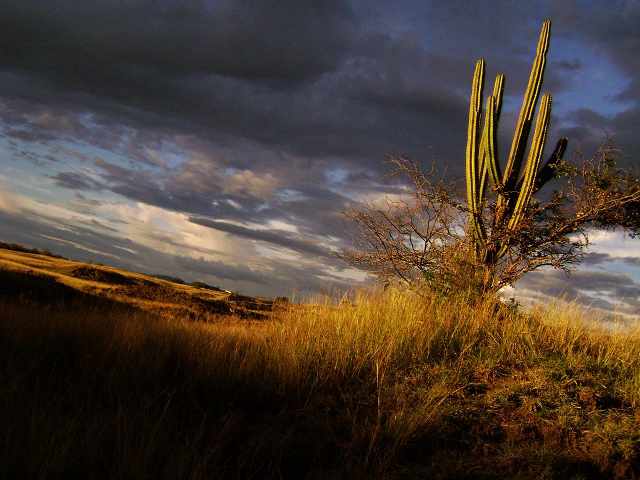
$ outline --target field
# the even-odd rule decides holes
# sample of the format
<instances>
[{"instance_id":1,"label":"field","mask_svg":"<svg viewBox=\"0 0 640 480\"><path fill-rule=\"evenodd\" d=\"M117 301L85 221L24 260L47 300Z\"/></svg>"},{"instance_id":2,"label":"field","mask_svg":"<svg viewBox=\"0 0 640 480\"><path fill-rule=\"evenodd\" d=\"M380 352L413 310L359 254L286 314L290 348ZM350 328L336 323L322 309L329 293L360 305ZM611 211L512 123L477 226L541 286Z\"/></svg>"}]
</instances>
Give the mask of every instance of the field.
<instances>
[{"instance_id":1,"label":"field","mask_svg":"<svg viewBox=\"0 0 640 480\"><path fill-rule=\"evenodd\" d=\"M526 313L491 303L470 305L463 299L424 298L395 290L362 292L343 302L321 299L312 304L298 305L239 296L222 290L178 284L144 275L32 253L0 250L1 287L0 292L0 478L308 478L551 479L640 478L640 330L632 324L604 322L574 305L553 305Z\"/></svg>"}]
</instances>

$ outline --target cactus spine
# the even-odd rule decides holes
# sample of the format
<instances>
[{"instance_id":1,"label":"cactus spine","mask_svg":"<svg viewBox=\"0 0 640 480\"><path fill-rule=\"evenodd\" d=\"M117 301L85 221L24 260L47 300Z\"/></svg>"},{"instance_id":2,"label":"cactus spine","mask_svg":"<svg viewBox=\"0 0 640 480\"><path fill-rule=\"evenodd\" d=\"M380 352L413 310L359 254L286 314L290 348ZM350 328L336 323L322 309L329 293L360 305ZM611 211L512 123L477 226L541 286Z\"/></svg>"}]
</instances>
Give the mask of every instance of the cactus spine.
<instances>
[{"instance_id":1,"label":"cactus spine","mask_svg":"<svg viewBox=\"0 0 640 480\"><path fill-rule=\"evenodd\" d=\"M504 75L498 74L495 80L492 94L488 96L483 118L482 103L485 63L483 59L477 61L474 72L470 99L466 159L466 180L470 230L473 241L475 258L484 264L489 270L506 252L509 246L499 234L495 240L488 241L492 232L515 232L523 219L533 194L555 175L554 165L562 158L568 141L563 138L558 143L553 153L541 170L540 165L550 121L552 100L549 94L543 95L523 173L521 171L535 110L543 80L550 35L550 20L543 23L538 42L536 52L505 167L502 172L498 158L497 133L504 88ZM485 207L488 180L492 183L496 198L492 224L488 234L483 221L483 211Z\"/></svg>"}]
</instances>

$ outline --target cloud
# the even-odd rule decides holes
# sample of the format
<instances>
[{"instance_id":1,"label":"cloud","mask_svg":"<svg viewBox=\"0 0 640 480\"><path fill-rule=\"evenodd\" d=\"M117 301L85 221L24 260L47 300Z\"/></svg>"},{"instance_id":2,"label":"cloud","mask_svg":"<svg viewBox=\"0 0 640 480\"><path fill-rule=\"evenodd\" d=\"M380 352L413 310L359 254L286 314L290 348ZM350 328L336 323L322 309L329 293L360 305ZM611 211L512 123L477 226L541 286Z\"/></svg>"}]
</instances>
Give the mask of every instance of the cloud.
<instances>
[{"instance_id":1,"label":"cloud","mask_svg":"<svg viewBox=\"0 0 640 480\"><path fill-rule=\"evenodd\" d=\"M518 283L516 291L520 292L525 296L533 296L539 299L545 296L560 297L586 305L612 311L636 315L640 315L640 283L636 282L628 275L623 273L587 270L580 270L571 273L568 277L564 272L554 271L538 271L528 274Z\"/></svg>"},{"instance_id":2,"label":"cloud","mask_svg":"<svg viewBox=\"0 0 640 480\"><path fill-rule=\"evenodd\" d=\"M338 272L330 265L298 255L284 259L266 257L257 258L248 243L240 241L240 249L228 248L239 244L238 240L227 241L212 229L192 224L177 214L143 206L107 205L108 209L127 219L125 230L110 231L111 225L96 225L81 218L65 221L61 219L72 217L68 211L34 212L24 209L14 213L0 211L0 239L14 241L40 248L45 248L74 259L105 263L138 271L182 277L188 281L202 280L250 294L273 296L298 292L328 291L337 288L346 289L363 281L355 272ZM206 247L219 247L218 251Z\"/></svg>"},{"instance_id":3,"label":"cloud","mask_svg":"<svg viewBox=\"0 0 640 480\"><path fill-rule=\"evenodd\" d=\"M194 223L208 227L217 230L229 233L236 236L269 243L299 252L321 257L335 258L327 248L321 246L316 243L306 240L295 238L288 232L280 230L261 230L249 228L229 223L211 220L203 218L191 217L189 220Z\"/></svg>"},{"instance_id":4,"label":"cloud","mask_svg":"<svg viewBox=\"0 0 640 480\"><path fill-rule=\"evenodd\" d=\"M628 100L637 101L640 97L640 80L638 76L640 69L640 60L636 53L640 47L640 37L638 33L637 26L640 21L640 4L634 1L622 0L615 0L606 4L593 3L588 9L580 8L572 2L560 3L555 7L562 20L567 20L581 27L575 32L590 42L594 48L605 52L618 68L628 74L629 83L622 92L612 92L612 96L622 100Z\"/></svg>"},{"instance_id":5,"label":"cloud","mask_svg":"<svg viewBox=\"0 0 640 480\"><path fill-rule=\"evenodd\" d=\"M507 20L523 13L506 2L497 2L492 11L498 10L505 20L495 24L480 8L472 23L459 13L469 5L455 4L451 9L432 4L424 13L417 2L406 2L405 11L422 13L403 20L409 24L400 32L378 25L391 11L383 6L374 18L366 17L363 6L334 0L318 2L217 2L137 1L118 3L103 0L80 5L69 0L57 2L57 9L44 8L34 0L29 0L7 7L0 41L6 47L4 91L10 96L58 107L62 112L38 112L33 118L69 120L69 111L92 112L91 122L117 131L116 125L127 124L140 131L152 126L173 131L191 132L204 137L230 135L240 143L244 138L262 144L264 148L316 159L332 157L379 172L384 154L401 151L426 162L445 162L452 173L461 173L460 162L452 161L463 153L468 84L475 58L489 52L492 67L508 72L508 94L519 96L527 78L538 21L527 22L524 36ZM549 72L546 86L558 91L566 76ZM128 154L143 162L151 156L134 147ZM442 26L457 25L455 43ZM83 130L76 137L85 140L94 136ZM112 145L120 143L117 138L110 138Z\"/></svg>"},{"instance_id":6,"label":"cloud","mask_svg":"<svg viewBox=\"0 0 640 480\"><path fill-rule=\"evenodd\" d=\"M84 190L93 191L102 189L102 185L94 180L86 174L74 172L60 172L51 177L57 185L63 188L78 190Z\"/></svg>"},{"instance_id":7,"label":"cloud","mask_svg":"<svg viewBox=\"0 0 640 480\"><path fill-rule=\"evenodd\" d=\"M242 281L262 285L269 284L271 280L266 272L258 272L248 268L239 266L231 265L226 262L205 260L204 258L197 258L178 256L176 259L176 264L186 271L207 276L212 276L223 280Z\"/></svg>"},{"instance_id":8,"label":"cloud","mask_svg":"<svg viewBox=\"0 0 640 480\"><path fill-rule=\"evenodd\" d=\"M632 1L616 0L606 4L592 3L586 8L576 2L556 2L554 9L559 23L565 22L574 26L574 35L586 43L600 57L599 66L595 66L593 73L603 85L615 85L610 79L622 76L622 87L610 90L607 96L607 102L615 113L608 115L603 115L594 108L585 106L576 110L568 120L574 123L575 127L566 131L584 148L587 154L603 141L606 135L610 135L622 151L624 164L632 165L635 160L632 155L640 148L635 126L640 120L640 59L636 53L640 47L640 37L637 26L640 21L640 3Z\"/></svg>"},{"instance_id":9,"label":"cloud","mask_svg":"<svg viewBox=\"0 0 640 480\"><path fill-rule=\"evenodd\" d=\"M596 252L590 252L585 254L581 261L585 265L599 265L613 260L612 256L606 253Z\"/></svg>"},{"instance_id":10,"label":"cloud","mask_svg":"<svg viewBox=\"0 0 640 480\"><path fill-rule=\"evenodd\" d=\"M54 7L35 0L24 0L18 3L2 1L3 14L0 26L0 47L4 53L4 63L27 69L39 69L42 74L93 91L123 88L125 82L140 85L149 73L166 71L170 74L211 73L244 78L261 78L290 81L301 81L334 69L340 61L344 43L348 42L354 26L354 17L347 3L339 0L326 0L318 2L225 0L216 2L167 0L159 2L151 0L137 0L122 2L107 0L79 3L73 0L58 0Z\"/></svg>"},{"instance_id":11,"label":"cloud","mask_svg":"<svg viewBox=\"0 0 640 480\"><path fill-rule=\"evenodd\" d=\"M7 187L4 180L0 177L0 211L12 214L18 213L19 208L15 198L12 193Z\"/></svg>"},{"instance_id":12,"label":"cloud","mask_svg":"<svg viewBox=\"0 0 640 480\"><path fill-rule=\"evenodd\" d=\"M105 125L116 134L125 125L144 130L150 126L202 135L226 135L255 141L279 150L311 157L346 156L359 163L379 162L390 150L403 150L422 157L442 156L455 139L440 147L434 138L449 138L443 133L464 129L465 99L445 92L448 83L432 73L468 71L466 62L446 61L446 56L432 56L414 42L378 35L365 34L350 7L338 1L312 2L217 2L214 7L195 2L177 11L178 2L161 9L162 2L129 2L125 5L102 1L80 6L75 2L60 2L56 9L41 8L38 2L28 0L19 6L7 6L0 35L0 46L4 46L2 89L8 99L21 98L22 105L13 106L13 113L25 111L24 102L31 102L32 116L20 119L25 128L12 133L32 142L47 131L43 124L50 122L48 141L64 132L105 145L106 140L86 131L88 126ZM91 113L90 122L77 121L77 116ZM376 79L387 70L391 74L381 83ZM434 109L440 112L437 119L427 116ZM118 143L117 135L109 135L112 146ZM466 86L468 74L459 79ZM106 21L116 15L119 21ZM278 81L287 82L286 89Z\"/></svg>"},{"instance_id":13,"label":"cloud","mask_svg":"<svg viewBox=\"0 0 640 480\"><path fill-rule=\"evenodd\" d=\"M255 198L268 199L273 193L280 183L278 179L271 173L257 174L250 170L245 169L240 171L234 172L229 175L224 184L224 189L225 193L238 194L242 195L247 194Z\"/></svg>"},{"instance_id":14,"label":"cloud","mask_svg":"<svg viewBox=\"0 0 640 480\"><path fill-rule=\"evenodd\" d=\"M640 257L634 256L613 256L607 253L595 252L590 252L583 257L582 263L585 265L601 265L605 263L612 262L621 262L627 265L632 266L640 266Z\"/></svg>"}]
</instances>

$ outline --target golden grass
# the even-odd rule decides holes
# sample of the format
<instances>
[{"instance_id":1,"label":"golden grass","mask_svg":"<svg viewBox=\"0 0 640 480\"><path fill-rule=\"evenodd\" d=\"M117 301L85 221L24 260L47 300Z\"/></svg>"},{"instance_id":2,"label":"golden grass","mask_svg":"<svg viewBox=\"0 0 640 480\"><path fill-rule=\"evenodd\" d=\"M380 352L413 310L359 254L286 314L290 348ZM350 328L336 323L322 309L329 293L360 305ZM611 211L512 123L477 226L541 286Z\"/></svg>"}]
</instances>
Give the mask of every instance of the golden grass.
<instances>
[{"instance_id":1,"label":"golden grass","mask_svg":"<svg viewBox=\"0 0 640 480\"><path fill-rule=\"evenodd\" d=\"M238 296L225 291L172 282L149 275L132 272L103 265L90 264L41 254L0 248L0 282L13 289L15 295L31 294L37 300L40 293L31 291L37 287L41 290L48 288L45 283L57 291L68 290L66 297L91 296L103 303L115 303L135 309L170 318L177 316L205 319L234 312L245 317L265 317L265 311L270 310L272 302L268 299ZM20 283L21 288L15 288L16 281Z\"/></svg>"},{"instance_id":2,"label":"golden grass","mask_svg":"<svg viewBox=\"0 0 640 480\"><path fill-rule=\"evenodd\" d=\"M489 302L471 306L464 299L432 300L397 291L358 293L349 304L322 299L308 306L289 305L269 321L251 322L234 319L210 324L132 314L73 311L41 313L9 303L2 304L0 329L3 363L2 417L9 426L0 447L0 475L36 474L43 476L102 468L105 477L218 478L383 478L597 478L629 478L640 473L640 328L613 329L592 323L577 305L557 305L523 314Z\"/></svg>"}]
</instances>

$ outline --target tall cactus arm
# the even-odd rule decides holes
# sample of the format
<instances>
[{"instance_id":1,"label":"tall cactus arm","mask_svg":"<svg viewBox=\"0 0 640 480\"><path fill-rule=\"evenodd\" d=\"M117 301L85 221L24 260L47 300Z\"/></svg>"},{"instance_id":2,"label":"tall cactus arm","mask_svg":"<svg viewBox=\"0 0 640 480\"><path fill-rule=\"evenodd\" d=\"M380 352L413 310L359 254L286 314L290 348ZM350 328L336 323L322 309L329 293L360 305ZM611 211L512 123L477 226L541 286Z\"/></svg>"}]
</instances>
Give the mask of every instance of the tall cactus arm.
<instances>
[{"instance_id":1,"label":"tall cactus arm","mask_svg":"<svg viewBox=\"0 0 640 480\"><path fill-rule=\"evenodd\" d=\"M497 159L495 143L495 134L496 128L495 109L496 101L493 95L487 98L484 123L480 151L480 163L479 168L481 173L480 178L480 183L478 195L478 200L481 206L484 200L486 183L487 179L487 174L489 174L494 185L498 185L501 181L497 178L498 184L496 184L496 177Z\"/></svg>"},{"instance_id":2,"label":"tall cactus arm","mask_svg":"<svg viewBox=\"0 0 640 480\"><path fill-rule=\"evenodd\" d=\"M508 224L509 230L514 230L520 222L532 195L535 183L550 121L551 107L552 100L550 94L545 94L542 99L540 110L538 114L532 142L525 170L521 189L519 190L516 204Z\"/></svg>"},{"instance_id":3,"label":"tall cactus arm","mask_svg":"<svg viewBox=\"0 0 640 480\"><path fill-rule=\"evenodd\" d=\"M536 55L532 67L527 87L525 91L521 108L504 172L503 181L507 190L511 191L517 182L531 126L533 114L541 86L543 78L546 61L546 55L549 46L550 26L550 20L546 20L543 24L540 34L537 46Z\"/></svg>"},{"instance_id":4,"label":"tall cactus arm","mask_svg":"<svg viewBox=\"0 0 640 480\"><path fill-rule=\"evenodd\" d=\"M467 202L471 215L470 214L471 227L477 237L481 238L481 228L480 224L478 199L479 183L479 170L478 166L479 154L479 129L481 113L481 103L484 80L484 76L485 64L483 59L479 59L475 66L470 99L468 129L466 153L466 174Z\"/></svg>"},{"instance_id":5,"label":"tall cactus arm","mask_svg":"<svg viewBox=\"0 0 640 480\"><path fill-rule=\"evenodd\" d=\"M504 88L504 74L498 74L495 79L492 97L493 105L491 117L489 114L489 105L488 103L485 124L485 130L488 138L484 144L486 148L486 154L483 167L483 173L481 182L483 190L487 172L494 186L498 190L502 190L501 171L498 157L497 140L497 132L502 103L502 99ZM489 124L489 118L493 119Z\"/></svg>"},{"instance_id":6,"label":"tall cactus arm","mask_svg":"<svg viewBox=\"0 0 640 480\"><path fill-rule=\"evenodd\" d=\"M479 131L481 112L481 103L484 78L485 63L483 59L479 59L476 63L473 78L469 106L468 128L466 152L466 179L468 207L473 212L475 211L477 195L478 177Z\"/></svg>"}]
</instances>

